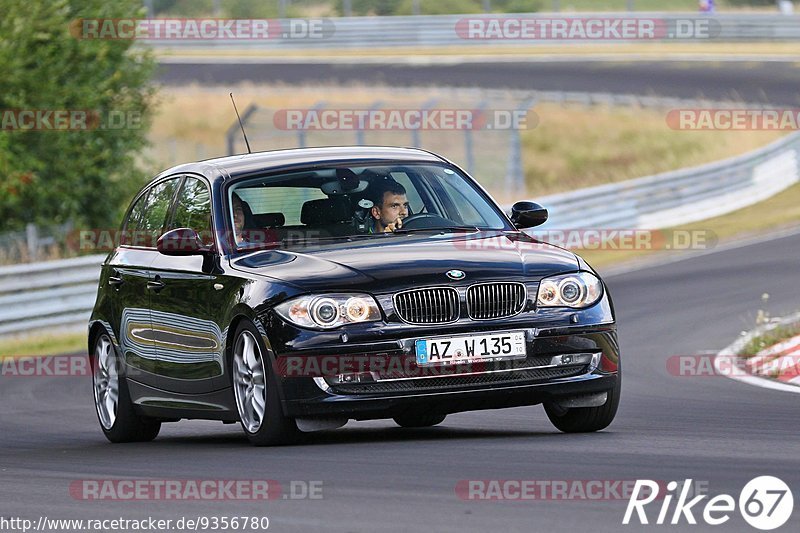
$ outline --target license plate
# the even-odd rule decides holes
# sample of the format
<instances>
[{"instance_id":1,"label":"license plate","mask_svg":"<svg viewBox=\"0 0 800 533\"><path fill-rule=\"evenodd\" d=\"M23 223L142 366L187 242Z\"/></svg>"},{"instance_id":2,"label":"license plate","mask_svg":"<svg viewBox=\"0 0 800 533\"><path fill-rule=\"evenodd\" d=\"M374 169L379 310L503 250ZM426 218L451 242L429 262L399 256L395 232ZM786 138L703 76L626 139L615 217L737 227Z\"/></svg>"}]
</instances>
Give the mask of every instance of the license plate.
<instances>
[{"instance_id":1,"label":"license plate","mask_svg":"<svg viewBox=\"0 0 800 533\"><path fill-rule=\"evenodd\" d=\"M525 331L513 331L483 335L478 335L416 340L416 361L419 366L425 366L482 361L486 362L501 360L525 358L526 354Z\"/></svg>"}]
</instances>

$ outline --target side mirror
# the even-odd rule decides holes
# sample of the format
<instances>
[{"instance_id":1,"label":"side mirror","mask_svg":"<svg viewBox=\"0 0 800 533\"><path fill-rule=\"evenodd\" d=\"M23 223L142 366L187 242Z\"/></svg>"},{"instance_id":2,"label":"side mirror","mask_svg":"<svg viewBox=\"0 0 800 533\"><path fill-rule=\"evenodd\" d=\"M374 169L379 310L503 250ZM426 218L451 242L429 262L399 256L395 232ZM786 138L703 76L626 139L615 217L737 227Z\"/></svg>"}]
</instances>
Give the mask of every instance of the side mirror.
<instances>
[{"instance_id":1,"label":"side mirror","mask_svg":"<svg viewBox=\"0 0 800 533\"><path fill-rule=\"evenodd\" d=\"M547 221L548 217L548 210L536 203L528 201L521 201L516 203L512 206L510 219L518 229L523 229L538 226Z\"/></svg>"},{"instance_id":2,"label":"side mirror","mask_svg":"<svg viewBox=\"0 0 800 533\"><path fill-rule=\"evenodd\" d=\"M212 250L203 244L202 240L197 232L190 228L178 228L167 232L160 237L157 242L157 249L161 254L171 256L181 256L202 255Z\"/></svg>"}]
</instances>

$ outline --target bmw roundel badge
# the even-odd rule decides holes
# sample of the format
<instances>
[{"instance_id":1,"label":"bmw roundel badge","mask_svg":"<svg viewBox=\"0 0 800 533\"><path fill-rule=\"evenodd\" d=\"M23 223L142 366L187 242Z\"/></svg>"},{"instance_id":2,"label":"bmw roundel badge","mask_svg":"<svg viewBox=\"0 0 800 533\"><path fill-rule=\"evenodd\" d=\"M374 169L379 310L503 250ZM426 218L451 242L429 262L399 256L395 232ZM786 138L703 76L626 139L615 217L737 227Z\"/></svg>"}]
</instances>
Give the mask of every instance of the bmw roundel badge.
<instances>
[{"instance_id":1,"label":"bmw roundel badge","mask_svg":"<svg viewBox=\"0 0 800 533\"><path fill-rule=\"evenodd\" d=\"M462 271L460 270L455 269L451 270L446 273L447 277L453 280L461 280L465 278L466 274Z\"/></svg>"}]
</instances>

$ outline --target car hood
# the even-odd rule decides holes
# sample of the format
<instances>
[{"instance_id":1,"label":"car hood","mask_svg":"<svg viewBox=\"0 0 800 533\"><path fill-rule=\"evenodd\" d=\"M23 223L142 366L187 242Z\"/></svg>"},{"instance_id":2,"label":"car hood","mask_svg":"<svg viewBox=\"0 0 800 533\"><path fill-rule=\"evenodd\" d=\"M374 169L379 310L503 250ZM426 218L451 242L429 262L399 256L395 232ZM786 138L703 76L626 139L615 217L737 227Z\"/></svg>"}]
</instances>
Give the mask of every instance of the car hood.
<instances>
[{"instance_id":1,"label":"car hood","mask_svg":"<svg viewBox=\"0 0 800 533\"><path fill-rule=\"evenodd\" d=\"M453 283L445 274L452 269L463 270L465 283L487 280L538 279L547 275L578 270L578 258L571 252L533 239L522 233L485 232L471 235L448 234L442 235L419 234L391 235L355 241L342 241L294 250L263 250L231 261L231 266L238 270L287 282L308 291L358 288L372 292L417 286Z\"/></svg>"}]
</instances>

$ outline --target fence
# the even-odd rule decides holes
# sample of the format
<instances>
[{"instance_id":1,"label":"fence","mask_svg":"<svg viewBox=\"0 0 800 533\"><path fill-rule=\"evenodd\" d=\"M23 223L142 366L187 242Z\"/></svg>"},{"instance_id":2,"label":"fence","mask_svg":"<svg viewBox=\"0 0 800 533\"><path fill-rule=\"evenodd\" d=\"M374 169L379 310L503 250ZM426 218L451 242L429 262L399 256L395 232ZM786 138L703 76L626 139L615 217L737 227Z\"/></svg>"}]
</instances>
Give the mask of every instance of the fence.
<instances>
[{"instance_id":1,"label":"fence","mask_svg":"<svg viewBox=\"0 0 800 533\"><path fill-rule=\"evenodd\" d=\"M9 264L40 261L61 256L64 247L64 243L72 228L70 223L53 227L41 228L34 224L29 223L24 231L13 231L0 234L0 265Z\"/></svg>"},{"instance_id":2,"label":"fence","mask_svg":"<svg viewBox=\"0 0 800 533\"><path fill-rule=\"evenodd\" d=\"M443 154L473 175L479 176L483 186L498 197L524 194L527 189L524 173L524 156L522 148L522 135L525 130L536 127L538 119L534 106L538 103L552 103L568 105L652 108L661 109L742 108L744 104L625 94L554 91L537 91L466 89L405 89L401 91L387 89L385 98L356 106L334 100L320 101L303 109L294 110L302 113L313 113L317 116L326 111L336 113L352 111L355 106L365 113L408 110L423 111L468 111L476 124L486 121L482 127L458 129L390 128L376 130L336 129L328 130L316 127L299 127L295 129L276 127L280 115L286 111L251 105L242 113L242 120L252 146L276 149L315 146L374 145L425 147L429 150ZM239 123L234 121L227 130L225 142L229 155L246 152ZM521 127L498 128L492 123L512 113L525 117ZM745 104L749 110L764 107L758 104ZM552 200L560 201L561 195L555 195Z\"/></svg>"},{"instance_id":3,"label":"fence","mask_svg":"<svg viewBox=\"0 0 800 533\"><path fill-rule=\"evenodd\" d=\"M424 147L429 150L445 154L472 174L483 176L483 185L494 190L525 190L522 162L521 130L536 127L537 115L531 109L536 99L529 93L502 91L441 91L407 90L395 100L391 97L356 106L345 102L321 101L302 109L278 110L251 105L241 115L251 146L274 149L316 146L369 145ZM375 118L382 112L383 118L395 116L404 119L406 114L447 113L449 118L458 113L464 113L469 120L464 122L464 127L448 124L448 119L437 119L433 128L420 127L334 128L300 126L296 128L276 125L285 121L288 112L294 112L305 117L318 117L328 112L337 118L360 112ZM246 151L239 124L235 121L226 133L226 144L229 155ZM509 124L513 121L520 127L495 127L503 121Z\"/></svg>"},{"instance_id":4,"label":"fence","mask_svg":"<svg viewBox=\"0 0 800 533\"><path fill-rule=\"evenodd\" d=\"M86 324L95 300L101 264L105 256L101 255L95 255L71 259L0 267L0 335L57 327L82 325Z\"/></svg>"},{"instance_id":5,"label":"fence","mask_svg":"<svg viewBox=\"0 0 800 533\"><path fill-rule=\"evenodd\" d=\"M556 0L530 0L530 8L551 9L555 12L561 11L562 7L568 10L574 10L572 3L568 1ZM646 11L646 4L638 0L616 0L612 2L605 2L609 9L624 10L630 12L638 10ZM412 0L410 5L411 15L420 16L425 7L439 4L441 0ZM273 5L277 4L277 11L280 18L285 18L293 6L292 0L272 0ZM353 9L353 0L341 0L341 10L344 17L350 17L354 15L365 15ZM223 16L223 9L229 5L231 0L213 0L212 9L213 16L218 18ZM499 7L497 2L490 0L481 0L481 7L485 13L491 13L494 7ZM157 15L154 4L154 0L144 0L144 5L147 9L148 17L152 18ZM685 7L693 7L692 3L698 2L685 2ZM753 2L754 6L764 7L757 2Z\"/></svg>"},{"instance_id":6,"label":"fence","mask_svg":"<svg viewBox=\"0 0 800 533\"><path fill-rule=\"evenodd\" d=\"M429 48L463 46L518 46L522 44L579 45L583 43L612 42L625 43L638 41L721 42L794 41L800 39L800 27L797 16L754 13L717 14L712 16L695 13L634 13L556 14L552 13L534 14L529 13L493 15L487 16L497 20L526 18L535 19L562 19L568 21L606 20L613 17L628 20L647 20L656 23L656 31L653 36L645 35L627 38L614 36L594 39L585 37L525 39L504 34L506 38L465 38L466 20L480 18L485 15L443 15L364 17L347 17L322 19L319 32L311 32L304 19L283 19L277 22L280 29L279 35L264 39L154 39L147 42L153 46L175 50L214 49L286 50L293 49L349 49L370 50L376 47L414 47ZM708 22L696 26L697 21Z\"/></svg>"}]
</instances>

